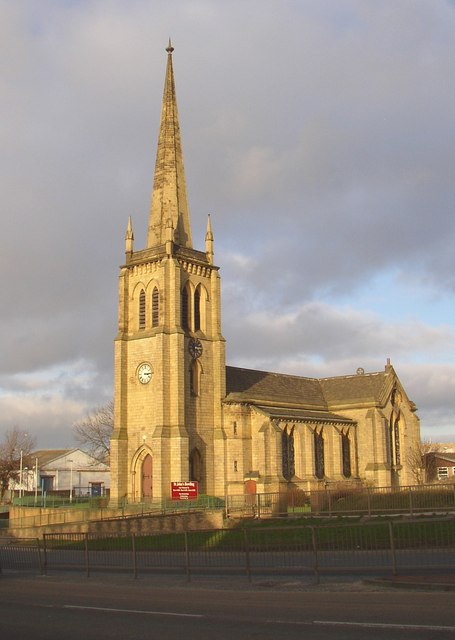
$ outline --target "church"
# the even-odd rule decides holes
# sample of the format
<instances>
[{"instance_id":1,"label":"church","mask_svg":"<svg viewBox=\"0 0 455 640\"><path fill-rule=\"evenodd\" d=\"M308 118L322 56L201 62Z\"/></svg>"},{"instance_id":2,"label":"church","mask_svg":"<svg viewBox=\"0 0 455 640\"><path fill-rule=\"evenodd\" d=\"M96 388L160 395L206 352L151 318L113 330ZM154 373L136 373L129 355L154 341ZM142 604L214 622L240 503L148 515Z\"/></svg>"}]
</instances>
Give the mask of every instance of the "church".
<instances>
[{"instance_id":1,"label":"church","mask_svg":"<svg viewBox=\"0 0 455 640\"><path fill-rule=\"evenodd\" d=\"M409 399L389 360L381 372L367 373L361 368L355 374L319 379L226 366L221 317L221 280L219 267L214 263L214 238L209 216L203 250L193 248L173 70L173 47L169 41L163 99L146 248L135 250L131 217L128 222L125 240L125 258L119 274L118 331L115 341L115 372L114 429L111 441L111 504L163 499L171 495L171 482L197 481L199 493L219 497L247 493L287 492L288 488L315 489L335 483L396 487L413 484L409 453L420 442L420 429L415 404Z\"/></svg>"}]
</instances>

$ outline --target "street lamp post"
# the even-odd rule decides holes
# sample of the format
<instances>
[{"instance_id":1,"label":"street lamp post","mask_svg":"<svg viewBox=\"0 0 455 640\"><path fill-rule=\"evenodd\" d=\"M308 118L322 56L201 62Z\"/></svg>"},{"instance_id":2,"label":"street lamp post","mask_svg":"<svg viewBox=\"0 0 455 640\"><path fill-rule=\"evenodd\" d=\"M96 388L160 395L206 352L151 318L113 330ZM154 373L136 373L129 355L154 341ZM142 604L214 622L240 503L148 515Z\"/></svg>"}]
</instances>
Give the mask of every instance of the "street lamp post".
<instances>
[{"instance_id":1,"label":"street lamp post","mask_svg":"<svg viewBox=\"0 0 455 640\"><path fill-rule=\"evenodd\" d=\"M69 462L71 466L70 467L70 503L72 503L73 493L73 461L74 460L70 459L67 461Z\"/></svg>"},{"instance_id":2,"label":"street lamp post","mask_svg":"<svg viewBox=\"0 0 455 640\"><path fill-rule=\"evenodd\" d=\"M19 497L21 500L22 495L22 491L23 471L23 451L21 448L20 453L20 465L19 484Z\"/></svg>"},{"instance_id":3,"label":"street lamp post","mask_svg":"<svg viewBox=\"0 0 455 640\"><path fill-rule=\"evenodd\" d=\"M34 503L36 506L37 502L38 482L38 459L36 456L35 461L35 496Z\"/></svg>"}]
</instances>

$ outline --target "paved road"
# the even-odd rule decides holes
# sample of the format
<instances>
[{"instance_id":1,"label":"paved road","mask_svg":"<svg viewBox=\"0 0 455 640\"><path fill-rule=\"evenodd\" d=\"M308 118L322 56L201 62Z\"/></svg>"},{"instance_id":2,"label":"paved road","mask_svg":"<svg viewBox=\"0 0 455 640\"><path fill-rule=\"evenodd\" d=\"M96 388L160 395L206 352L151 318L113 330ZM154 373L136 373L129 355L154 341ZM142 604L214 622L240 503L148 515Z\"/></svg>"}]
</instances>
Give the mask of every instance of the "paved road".
<instances>
[{"instance_id":1,"label":"paved road","mask_svg":"<svg viewBox=\"0 0 455 640\"><path fill-rule=\"evenodd\" d=\"M123 576L105 574L88 579L69 574L47 577L6 574L0 577L0 637L13 639L27 637L37 640L104 640L131 640L149 638L164 640L181 640L185 638L201 640L293 639L336 640L384 639L389 640L455 638L455 592L400 592L368 588L358 584L311 588L296 582L242 585L228 578L207 579L196 584L188 584L175 577L144 577L136 581Z\"/></svg>"}]
</instances>

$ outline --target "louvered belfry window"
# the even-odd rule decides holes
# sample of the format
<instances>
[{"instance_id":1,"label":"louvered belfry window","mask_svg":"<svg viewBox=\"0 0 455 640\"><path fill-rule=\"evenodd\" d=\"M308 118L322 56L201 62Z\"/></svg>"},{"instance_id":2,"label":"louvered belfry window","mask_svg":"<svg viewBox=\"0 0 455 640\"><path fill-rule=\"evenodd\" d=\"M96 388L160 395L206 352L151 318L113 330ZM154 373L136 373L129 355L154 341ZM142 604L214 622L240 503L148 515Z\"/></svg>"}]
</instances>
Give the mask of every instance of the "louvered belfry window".
<instances>
[{"instance_id":1,"label":"louvered belfry window","mask_svg":"<svg viewBox=\"0 0 455 640\"><path fill-rule=\"evenodd\" d=\"M194 297L194 330L196 331L200 330L201 326L200 303L201 298L200 291L199 287L195 290Z\"/></svg>"},{"instance_id":2,"label":"louvered belfry window","mask_svg":"<svg viewBox=\"0 0 455 640\"><path fill-rule=\"evenodd\" d=\"M157 287L155 287L153 291L152 298L152 327L157 327L159 324L159 292Z\"/></svg>"},{"instance_id":3,"label":"louvered belfry window","mask_svg":"<svg viewBox=\"0 0 455 640\"><path fill-rule=\"evenodd\" d=\"M189 306L188 301L189 303L188 291L186 287L182 290L181 303L181 323L183 329L188 329L189 325L188 318Z\"/></svg>"},{"instance_id":4,"label":"louvered belfry window","mask_svg":"<svg viewBox=\"0 0 455 640\"><path fill-rule=\"evenodd\" d=\"M139 328L141 329L145 329L146 323L146 298L145 291L141 290L139 298Z\"/></svg>"}]
</instances>

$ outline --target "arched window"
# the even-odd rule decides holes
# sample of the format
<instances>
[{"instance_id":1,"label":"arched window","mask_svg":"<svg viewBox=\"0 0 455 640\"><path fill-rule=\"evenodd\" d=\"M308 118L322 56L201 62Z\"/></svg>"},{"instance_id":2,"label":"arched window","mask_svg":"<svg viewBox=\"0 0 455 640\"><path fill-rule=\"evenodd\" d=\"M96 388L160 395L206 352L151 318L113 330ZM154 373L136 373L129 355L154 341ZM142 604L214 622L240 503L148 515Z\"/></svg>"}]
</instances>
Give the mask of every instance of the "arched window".
<instances>
[{"instance_id":1,"label":"arched window","mask_svg":"<svg viewBox=\"0 0 455 640\"><path fill-rule=\"evenodd\" d=\"M323 479L325 474L324 453L324 442L322 428L318 433L316 429L314 432L314 448L315 470L315 476L319 479Z\"/></svg>"},{"instance_id":2,"label":"arched window","mask_svg":"<svg viewBox=\"0 0 455 640\"><path fill-rule=\"evenodd\" d=\"M200 385L201 375L201 365L198 360L194 360L191 364L190 371L190 387L191 395L195 396L199 396L201 391Z\"/></svg>"},{"instance_id":3,"label":"arched window","mask_svg":"<svg viewBox=\"0 0 455 640\"><path fill-rule=\"evenodd\" d=\"M295 474L295 462L294 439L294 425L288 433L288 427L286 426L282 432L282 469L283 477L289 481Z\"/></svg>"},{"instance_id":4,"label":"arched window","mask_svg":"<svg viewBox=\"0 0 455 640\"><path fill-rule=\"evenodd\" d=\"M199 450L196 448L190 453L190 481L195 481L200 482L202 478L202 457Z\"/></svg>"},{"instance_id":5,"label":"arched window","mask_svg":"<svg viewBox=\"0 0 455 640\"><path fill-rule=\"evenodd\" d=\"M186 286L182 291L181 300L181 324L183 329L189 329L189 299L188 290Z\"/></svg>"},{"instance_id":6,"label":"arched window","mask_svg":"<svg viewBox=\"0 0 455 640\"><path fill-rule=\"evenodd\" d=\"M157 327L159 324L159 292L157 287L156 286L153 290L152 297L152 327Z\"/></svg>"},{"instance_id":7,"label":"arched window","mask_svg":"<svg viewBox=\"0 0 455 640\"><path fill-rule=\"evenodd\" d=\"M400 419L397 415L393 413L390 420L389 429L389 438L390 454L390 458L392 465L396 466L401 464L400 437L400 430L399 425Z\"/></svg>"},{"instance_id":8,"label":"arched window","mask_svg":"<svg viewBox=\"0 0 455 640\"><path fill-rule=\"evenodd\" d=\"M342 472L343 476L347 478L351 477L351 452L350 447L351 445L349 437L349 432L342 432L341 435L342 462Z\"/></svg>"},{"instance_id":9,"label":"arched window","mask_svg":"<svg viewBox=\"0 0 455 640\"><path fill-rule=\"evenodd\" d=\"M139 329L145 329L146 325L146 298L145 291L142 289L139 296Z\"/></svg>"},{"instance_id":10,"label":"arched window","mask_svg":"<svg viewBox=\"0 0 455 640\"><path fill-rule=\"evenodd\" d=\"M200 311L201 299L200 289L201 288L197 287L194 294L194 330L197 331L201 329L201 315Z\"/></svg>"}]
</instances>

